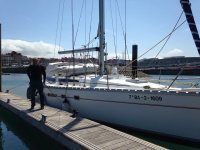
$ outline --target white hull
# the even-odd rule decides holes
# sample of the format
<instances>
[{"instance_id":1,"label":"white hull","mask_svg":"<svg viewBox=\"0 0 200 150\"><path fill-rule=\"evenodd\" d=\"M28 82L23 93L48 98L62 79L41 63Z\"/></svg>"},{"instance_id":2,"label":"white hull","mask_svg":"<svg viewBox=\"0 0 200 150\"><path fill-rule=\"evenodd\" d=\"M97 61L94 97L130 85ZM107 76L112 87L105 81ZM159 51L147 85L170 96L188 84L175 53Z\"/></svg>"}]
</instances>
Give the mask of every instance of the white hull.
<instances>
[{"instance_id":1,"label":"white hull","mask_svg":"<svg viewBox=\"0 0 200 150\"><path fill-rule=\"evenodd\" d=\"M81 65L82 66L77 65L69 67L61 63L51 64L48 70L49 70L48 77L54 77L57 79L51 83L47 81L47 84L44 91L47 99L47 104L67 110L70 109L75 110L83 117L124 127L144 130L163 134L194 141L200 142L200 88L175 88L171 87L178 76L173 80L172 85L168 86L157 84L142 80L119 77L116 66L112 71L112 75L104 75L108 73L108 69L105 70L105 60L106 54L104 50L106 46L105 39L105 23L104 0L99 0L99 26L98 30L99 46L95 48L87 48L60 52L60 54L78 53L85 52L98 51L99 68L98 72L99 76L93 75L86 77L86 71L93 73L97 71L97 66L90 64L89 66ZM84 76L71 79L65 77L68 76L80 74L79 72L83 72ZM66 82L60 82L64 80L59 80L59 76L64 77ZM180 3L184 4L191 5L187 2L183 1ZM68 101L68 103L63 104L63 100ZM194 31L195 35L199 32ZM73 71L75 70L79 71L78 73ZM137 50L136 46L133 50ZM133 62L138 60L136 58ZM94 66L96 69L92 70ZM195 42L199 41L198 38ZM74 82L72 87L72 81Z\"/></svg>"},{"instance_id":2,"label":"white hull","mask_svg":"<svg viewBox=\"0 0 200 150\"><path fill-rule=\"evenodd\" d=\"M68 76L84 74L95 73L97 71L98 65L89 63L90 64L84 64L82 63L76 64L74 67L71 63L71 66L69 65L70 63L68 62L59 62L55 63L51 63L47 66L46 71L48 77L51 77L57 75L66 77L64 76Z\"/></svg>"},{"instance_id":3,"label":"white hull","mask_svg":"<svg viewBox=\"0 0 200 150\"><path fill-rule=\"evenodd\" d=\"M180 92L178 93L174 91L166 92L168 91L132 90L113 89L97 88L64 87L60 86L59 88L55 86L45 86L45 92L48 104L64 109L69 109L68 104L63 104L64 99L66 97L70 104L71 109L76 110L78 114L84 117L95 120L108 123L126 127L129 128L134 128L163 134L194 141L200 141L200 101L198 92Z\"/></svg>"}]
</instances>

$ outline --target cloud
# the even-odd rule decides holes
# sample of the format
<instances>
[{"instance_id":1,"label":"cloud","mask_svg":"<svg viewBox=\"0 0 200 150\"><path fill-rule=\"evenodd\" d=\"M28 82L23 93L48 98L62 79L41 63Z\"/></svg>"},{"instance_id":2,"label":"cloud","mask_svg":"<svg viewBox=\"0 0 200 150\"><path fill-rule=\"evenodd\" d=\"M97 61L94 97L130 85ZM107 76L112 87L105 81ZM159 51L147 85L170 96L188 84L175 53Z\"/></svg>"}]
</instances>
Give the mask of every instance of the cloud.
<instances>
[{"instance_id":1,"label":"cloud","mask_svg":"<svg viewBox=\"0 0 200 150\"><path fill-rule=\"evenodd\" d=\"M56 55L58 47L55 48L55 45L43 42L44 41L34 42L30 42L21 40L3 39L2 42L2 53L8 53L12 51L15 51L20 53L25 56L32 57L38 57L49 58L53 58L54 56L54 49L56 49L55 52ZM61 49L63 49L62 47Z\"/></svg>"},{"instance_id":2,"label":"cloud","mask_svg":"<svg viewBox=\"0 0 200 150\"><path fill-rule=\"evenodd\" d=\"M175 49L171 50L168 52L163 56L160 57L169 57L180 56L184 56L184 52L182 50L178 49Z\"/></svg>"}]
</instances>

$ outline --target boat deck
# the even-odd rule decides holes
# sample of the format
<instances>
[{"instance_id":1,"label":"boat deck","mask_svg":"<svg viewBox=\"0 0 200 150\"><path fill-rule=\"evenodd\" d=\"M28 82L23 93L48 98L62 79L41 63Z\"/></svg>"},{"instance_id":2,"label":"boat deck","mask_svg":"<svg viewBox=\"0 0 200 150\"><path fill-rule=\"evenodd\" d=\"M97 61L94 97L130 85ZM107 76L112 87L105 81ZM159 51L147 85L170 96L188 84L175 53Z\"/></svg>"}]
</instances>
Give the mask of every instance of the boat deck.
<instances>
[{"instance_id":1,"label":"boat deck","mask_svg":"<svg viewBox=\"0 0 200 150\"><path fill-rule=\"evenodd\" d=\"M73 149L77 150L79 149L102 150L110 150L114 149L121 150L130 150L134 149L141 150L150 150L157 149L164 150L165 148L156 145L133 136L114 129L93 121L83 118L77 116L76 118L71 117L71 113L47 106L42 110L40 109L40 105L37 103L34 110L29 110L30 106L30 100L8 93L0 92L0 105L1 105L19 117L38 129L58 142L68 149Z\"/></svg>"}]
</instances>

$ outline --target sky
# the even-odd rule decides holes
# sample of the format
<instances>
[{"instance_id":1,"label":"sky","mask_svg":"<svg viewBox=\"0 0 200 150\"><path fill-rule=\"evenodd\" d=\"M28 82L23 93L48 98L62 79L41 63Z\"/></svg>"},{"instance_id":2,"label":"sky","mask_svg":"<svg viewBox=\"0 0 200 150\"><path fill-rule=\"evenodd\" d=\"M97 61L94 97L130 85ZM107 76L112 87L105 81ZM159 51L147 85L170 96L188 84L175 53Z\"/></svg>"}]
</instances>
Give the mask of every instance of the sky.
<instances>
[{"instance_id":1,"label":"sky","mask_svg":"<svg viewBox=\"0 0 200 150\"><path fill-rule=\"evenodd\" d=\"M73 33L76 40L74 47L79 49L91 41L90 47L98 45L98 39L92 40L97 36L98 30L98 0L0 0L0 21L2 28L2 53L7 53L13 51L19 52L29 57L61 58L69 55L57 55L58 51L65 49L72 49L73 45L72 38ZM182 10L179 0L105 0L105 31L106 49L109 58L119 57L120 58L125 58L125 47L124 33L126 33L126 42L128 54L126 56L127 59L131 59L131 51L132 45L137 44L138 46L138 53L139 59L157 57L159 58L175 56L198 57L199 55L196 48L190 31L187 23L184 24L174 32L159 55L157 55L165 42L165 40L154 49L143 55L148 50L171 32L181 14ZM197 27L200 33L200 0L190 0L193 13ZM183 14L179 23L180 25L185 19L185 15ZM72 21L73 19L74 31L72 33ZM97 55L93 53L89 55ZM81 56L80 54L75 57Z\"/></svg>"}]
</instances>

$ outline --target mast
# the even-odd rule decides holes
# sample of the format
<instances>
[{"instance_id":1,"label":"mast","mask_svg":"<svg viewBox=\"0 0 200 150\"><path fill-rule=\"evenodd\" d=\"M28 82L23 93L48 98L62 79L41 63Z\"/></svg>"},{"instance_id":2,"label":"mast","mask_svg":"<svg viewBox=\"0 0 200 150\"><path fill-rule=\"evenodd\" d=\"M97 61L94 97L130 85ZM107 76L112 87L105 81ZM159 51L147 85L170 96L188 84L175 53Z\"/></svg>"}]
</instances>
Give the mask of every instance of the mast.
<instances>
[{"instance_id":1,"label":"mast","mask_svg":"<svg viewBox=\"0 0 200 150\"><path fill-rule=\"evenodd\" d=\"M104 57L105 53L104 55L105 41L105 20L104 5L104 0L99 0L99 30L100 38L99 36L100 51L99 53L100 57L99 55L100 63L100 75L103 75L104 73Z\"/></svg>"},{"instance_id":2,"label":"mast","mask_svg":"<svg viewBox=\"0 0 200 150\"><path fill-rule=\"evenodd\" d=\"M71 6L72 20L72 49L73 63L73 74L75 74L75 61L74 48L74 20L73 16L74 18L73 9L73 0L71 0ZM75 81L74 83L75 79L75 76L73 76L73 86L75 86Z\"/></svg>"},{"instance_id":3,"label":"mast","mask_svg":"<svg viewBox=\"0 0 200 150\"><path fill-rule=\"evenodd\" d=\"M195 22L192 12L191 8L191 4L190 4L189 0L180 0L180 2L182 6L183 10L185 13L186 18L191 32L196 46L199 54L200 56L200 40L197 28Z\"/></svg>"},{"instance_id":4,"label":"mast","mask_svg":"<svg viewBox=\"0 0 200 150\"><path fill-rule=\"evenodd\" d=\"M1 45L1 23L0 25L0 92L2 92L2 55L1 52L2 54Z\"/></svg>"},{"instance_id":5,"label":"mast","mask_svg":"<svg viewBox=\"0 0 200 150\"><path fill-rule=\"evenodd\" d=\"M104 0L99 0L99 27L98 29L99 43L100 46L99 47L95 47L86 49L79 49L75 50L74 47L74 35L71 36L73 36L72 40L73 48L72 50L66 50L57 52L60 54L65 54L72 53L73 55L73 59L74 57L74 53L79 53L85 51L99 51L99 59L100 73L98 74L103 75L105 71L104 70L104 65L105 67L104 63L105 51L104 53L105 45L105 15L104 10L105 12L104 5ZM74 30L74 27L72 23L72 30ZM72 17L73 17L73 9L72 11ZM72 22L73 22L73 18L72 18ZM70 0L72 1L74 0Z\"/></svg>"}]
</instances>

